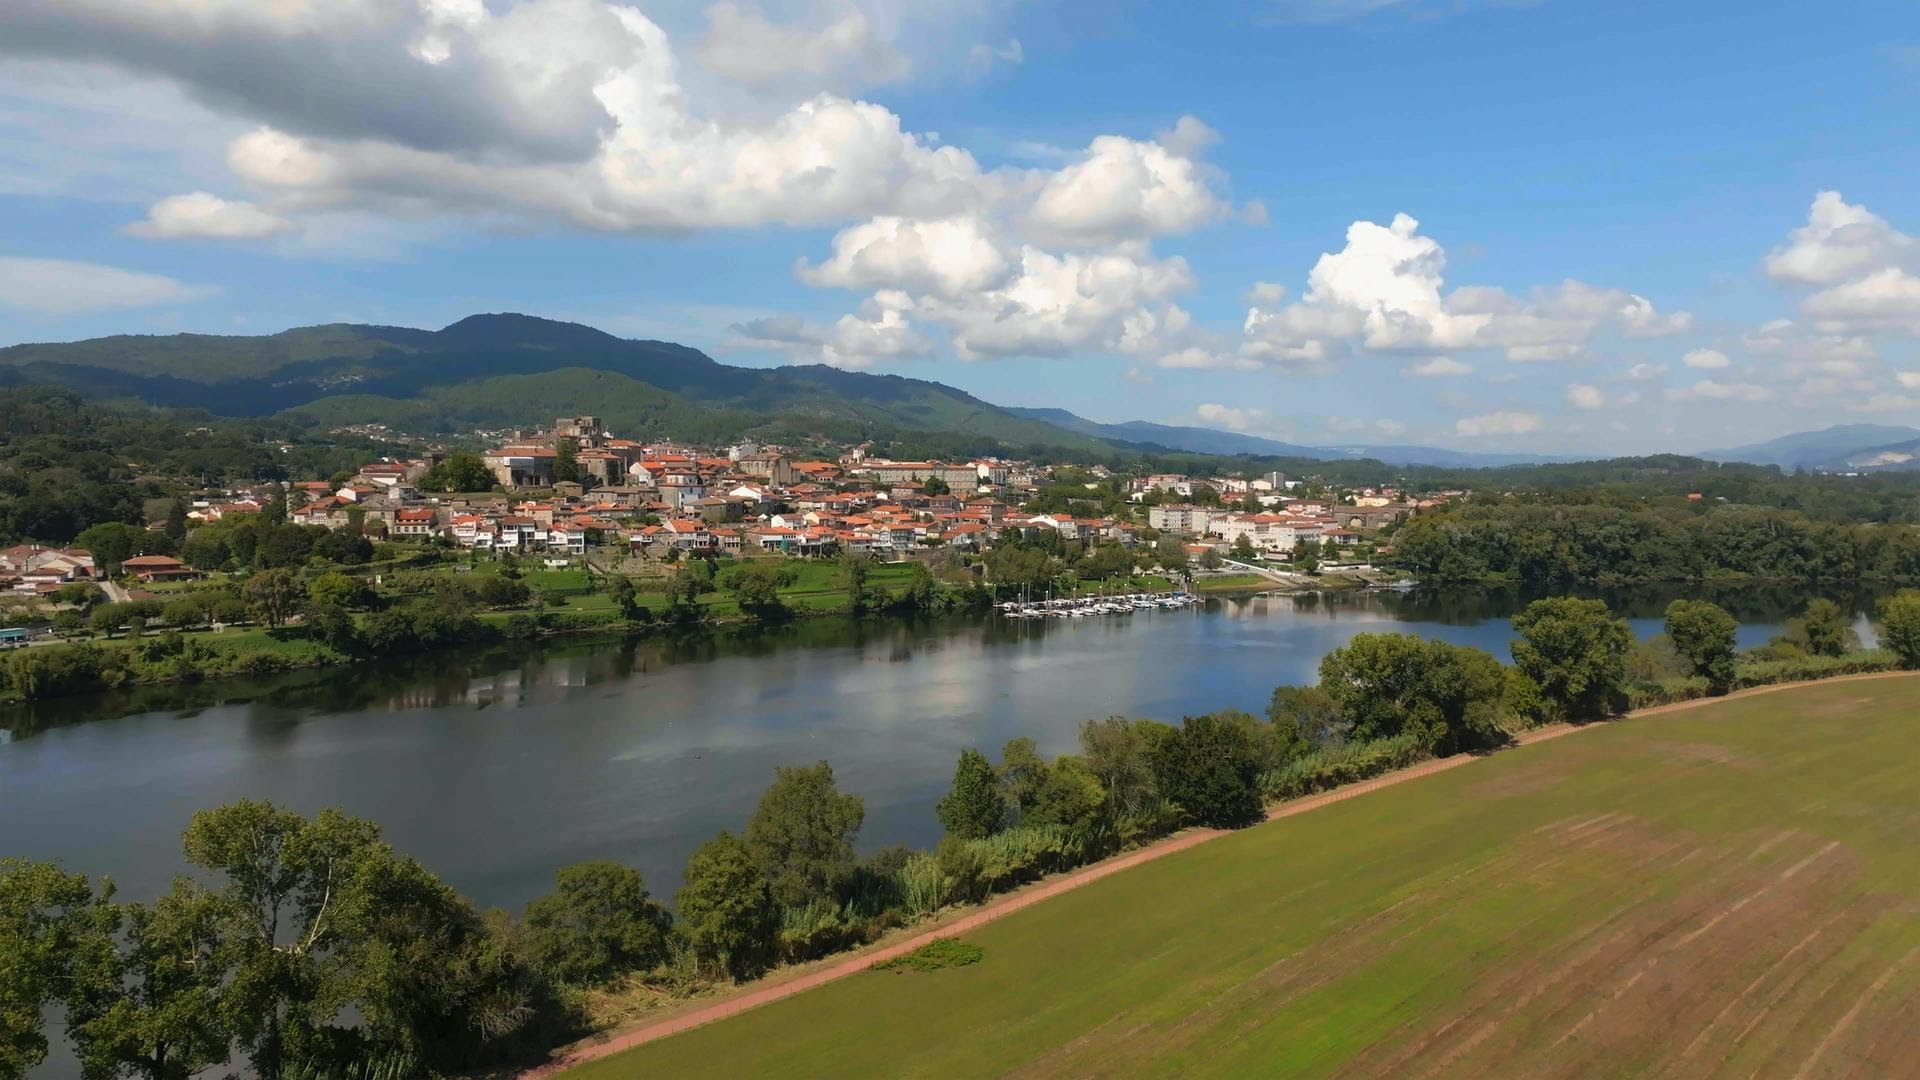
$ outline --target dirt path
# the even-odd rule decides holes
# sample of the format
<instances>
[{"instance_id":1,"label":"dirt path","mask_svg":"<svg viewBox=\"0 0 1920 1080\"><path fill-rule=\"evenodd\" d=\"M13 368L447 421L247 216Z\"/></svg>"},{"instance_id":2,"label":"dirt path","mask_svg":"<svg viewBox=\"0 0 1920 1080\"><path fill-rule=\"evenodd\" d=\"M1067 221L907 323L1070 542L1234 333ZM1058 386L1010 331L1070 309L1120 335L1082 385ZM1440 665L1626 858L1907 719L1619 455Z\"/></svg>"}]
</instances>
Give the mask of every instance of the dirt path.
<instances>
[{"instance_id":1,"label":"dirt path","mask_svg":"<svg viewBox=\"0 0 1920 1080\"><path fill-rule=\"evenodd\" d=\"M1003 896L970 913L887 946L865 951L796 976L772 979L733 996L651 1022L600 1042L577 1047L553 1062L522 1074L521 1080L553 1076L569 1068L753 1009L849 976L943 938L959 935L1055 896L1068 892L1129 868L1190 848L1224 834L1224 830L1192 829L1130 852ZM1423 763L1311 797L1284 802L1267 811L1267 822L1298 815L1390 786L1464 766L1480 758L1463 754ZM1814 686L1853 681L1920 677L1920 672L1879 672L1752 688L1715 698L1704 698L1647 708L1630 713L1622 719L1638 719L1678 712L1731 700ZM1600 723L1579 726L1561 725L1525 733L1516 744L1528 745L1607 725Z\"/></svg>"}]
</instances>

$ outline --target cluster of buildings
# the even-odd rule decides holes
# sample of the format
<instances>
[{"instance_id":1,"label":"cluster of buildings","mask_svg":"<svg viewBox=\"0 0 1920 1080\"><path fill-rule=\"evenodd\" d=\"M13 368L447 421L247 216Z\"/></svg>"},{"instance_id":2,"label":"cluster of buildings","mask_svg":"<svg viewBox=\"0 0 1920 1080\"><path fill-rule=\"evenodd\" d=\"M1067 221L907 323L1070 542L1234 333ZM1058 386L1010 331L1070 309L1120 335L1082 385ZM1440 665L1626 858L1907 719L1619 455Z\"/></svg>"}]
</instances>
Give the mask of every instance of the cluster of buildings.
<instances>
[{"instance_id":1,"label":"cluster of buildings","mask_svg":"<svg viewBox=\"0 0 1920 1080\"><path fill-rule=\"evenodd\" d=\"M26 595L42 595L53 592L69 583L91 581L96 577L94 558L90 552L83 549L48 547L36 545L18 545L0 551L0 586Z\"/></svg>"},{"instance_id":2,"label":"cluster of buildings","mask_svg":"<svg viewBox=\"0 0 1920 1080\"><path fill-rule=\"evenodd\" d=\"M502 491L471 496L424 493L419 485L439 459L386 460L369 464L343 483L309 482L244 489L192 502L190 525L258 513L284 492L293 523L450 543L464 548L573 557L602 546L660 559L683 553L823 555L850 550L893 556L934 547L980 552L1010 535L1133 547L1146 537L1173 536L1195 551L1232 549L1243 540L1262 555L1285 556L1306 544L1353 544L1415 512L1460 493L1415 500L1392 489L1362 489L1335 499L1298 497L1299 483L1276 473L1254 478L1156 475L1133 479L1126 493L1137 509L1118 517L1086 517L1021 509L1052 474L1047 467L993 458L958 462L884 460L857 446L832 461L798 460L779 449L743 444L723 451L612 438L596 416L559 418L548 431L513 433L481 458ZM31 594L99 576L90 552L23 545L0 552L0 587ZM193 572L171 556L144 556L123 564L125 573L155 580ZM580 480L554 480L565 443ZM1082 471L1102 481L1110 474L1096 466Z\"/></svg>"}]
</instances>

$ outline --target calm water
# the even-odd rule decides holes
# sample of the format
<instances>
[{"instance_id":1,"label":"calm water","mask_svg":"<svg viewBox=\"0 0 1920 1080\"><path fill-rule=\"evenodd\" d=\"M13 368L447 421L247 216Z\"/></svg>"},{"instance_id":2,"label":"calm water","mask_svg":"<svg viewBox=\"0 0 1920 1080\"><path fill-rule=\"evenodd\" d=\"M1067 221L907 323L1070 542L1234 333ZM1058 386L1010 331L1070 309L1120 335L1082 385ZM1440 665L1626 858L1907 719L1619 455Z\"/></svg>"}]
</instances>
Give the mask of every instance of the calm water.
<instances>
[{"instance_id":1,"label":"calm water","mask_svg":"<svg viewBox=\"0 0 1920 1080\"><path fill-rule=\"evenodd\" d=\"M933 808L963 747L996 751L1007 738L1030 734L1047 753L1072 750L1082 721L1117 713L1166 719L1229 707L1259 712L1275 684L1313 681L1320 656L1361 631L1403 630L1508 655L1509 615L1522 601L1510 593L1428 593L1217 599L1200 608L1105 618L1012 623L992 617L926 623L813 621L763 634L708 637L688 642L610 642L377 663L287 676L270 683L146 689L127 696L75 699L1 715L0 854L62 859L70 868L114 875L126 897L152 896L182 867L177 839L193 811L243 797L269 798L309 812L330 805L382 822L390 840L483 904L516 906L545 890L556 867L585 858L615 858L639 866L656 894L671 896L687 853L722 828L739 829L778 765L830 759L842 787L867 799L863 848L938 840ZM1806 595L1749 589L1720 598L1742 619L1741 645L1761 644ZM1655 632L1669 592L1608 597L1644 637Z\"/></svg>"}]
</instances>

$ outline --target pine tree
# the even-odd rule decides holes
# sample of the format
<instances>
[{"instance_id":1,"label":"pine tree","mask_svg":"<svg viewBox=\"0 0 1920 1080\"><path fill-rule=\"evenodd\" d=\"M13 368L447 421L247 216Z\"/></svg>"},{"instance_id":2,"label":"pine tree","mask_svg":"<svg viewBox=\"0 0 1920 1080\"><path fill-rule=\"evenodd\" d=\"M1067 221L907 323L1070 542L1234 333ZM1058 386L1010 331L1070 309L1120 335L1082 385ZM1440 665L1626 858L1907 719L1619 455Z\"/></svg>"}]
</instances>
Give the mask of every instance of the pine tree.
<instances>
[{"instance_id":1,"label":"pine tree","mask_svg":"<svg viewBox=\"0 0 1920 1080\"><path fill-rule=\"evenodd\" d=\"M963 839L975 839L993 835L1004 827L1008 809L997 772L987 758L977 750L967 748L959 758L951 792L937 804L937 817L950 834Z\"/></svg>"}]
</instances>

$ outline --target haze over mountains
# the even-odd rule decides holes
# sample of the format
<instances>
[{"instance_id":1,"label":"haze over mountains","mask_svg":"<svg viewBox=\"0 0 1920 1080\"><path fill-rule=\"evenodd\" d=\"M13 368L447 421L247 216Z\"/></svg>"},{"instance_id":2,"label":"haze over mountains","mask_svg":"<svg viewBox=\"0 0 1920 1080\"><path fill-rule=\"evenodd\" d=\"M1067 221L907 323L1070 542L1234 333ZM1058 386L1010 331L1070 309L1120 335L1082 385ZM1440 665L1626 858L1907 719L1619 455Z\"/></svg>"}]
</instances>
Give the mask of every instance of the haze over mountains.
<instances>
[{"instance_id":1,"label":"haze over mountains","mask_svg":"<svg viewBox=\"0 0 1920 1080\"><path fill-rule=\"evenodd\" d=\"M1395 465L1482 467L1577 460L1569 455L1471 452L1412 445L1307 446L1245 433L1141 421L1102 424L1061 408L1002 407L937 382L815 365L752 369L722 364L696 349L667 342L622 339L587 326L515 314L472 315L440 330L330 323L265 336L123 335L66 343L26 344L0 349L0 383L52 382L97 397L124 397L238 417L289 413L329 424L378 423L422 433L516 426L580 411L601 414L615 430L687 439L728 440L746 432L818 434L843 438L908 433L940 433L1007 445L1095 451L1149 448L1213 455L1338 460L1371 458ZM1880 425L1846 425L1699 455L1714 460L1833 470L1908 468L1920 465L1920 429Z\"/></svg>"}]
</instances>

